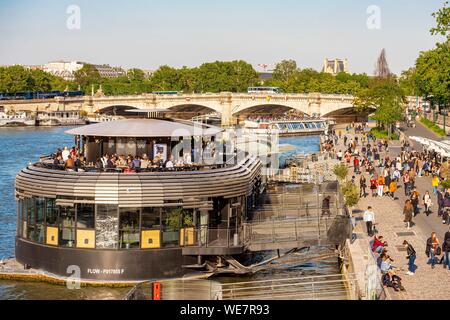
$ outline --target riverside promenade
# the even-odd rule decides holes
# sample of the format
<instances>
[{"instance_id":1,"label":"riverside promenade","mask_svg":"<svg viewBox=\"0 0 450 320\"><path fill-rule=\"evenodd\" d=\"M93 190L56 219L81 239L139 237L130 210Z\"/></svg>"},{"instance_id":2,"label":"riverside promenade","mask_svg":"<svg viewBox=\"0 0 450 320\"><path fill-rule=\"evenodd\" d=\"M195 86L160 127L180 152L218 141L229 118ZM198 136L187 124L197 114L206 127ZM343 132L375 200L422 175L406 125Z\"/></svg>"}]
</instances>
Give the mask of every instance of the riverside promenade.
<instances>
[{"instance_id":1,"label":"riverside promenade","mask_svg":"<svg viewBox=\"0 0 450 320\"><path fill-rule=\"evenodd\" d=\"M420 194L420 200L427 189L432 195L433 204L431 214L427 217L423 212L422 199L420 203L420 213L413 220L414 226L408 231L403 222L403 207L407 198L404 193L403 184L399 183L399 188L396 193L397 201L387 196L380 198L370 196L370 188L365 189L369 195L365 198L361 198L358 204L354 209L352 214L356 221L355 231L357 238L350 246L353 258L353 263L355 267L355 272L360 284L366 283L365 275L368 258L368 246L371 239L367 235L366 227L363 221L363 214L368 206L372 206L375 216L376 228L388 243L388 253L394 261L391 265L403 269L398 272L406 291L396 292L391 288L385 288L386 298L394 300L448 300L450 296L450 271L445 269L439 264L433 269L427 264L428 259L425 253L426 241L430 236L432 231L436 232L440 243L442 244L445 232L449 230L449 226L442 224L442 220L437 215L437 198L432 194L431 177L422 176L416 178L416 186ZM406 251L401 244L405 240L412 244L417 253L415 275L407 275L407 266ZM416 136L439 140L437 136L419 123L413 128L404 128L405 137ZM397 156L400 152L400 141L389 142L389 156ZM359 176L353 173L353 163L349 169L350 178L354 175L356 183L359 187ZM341 140L336 150L345 150ZM355 135L353 128L347 136L352 139ZM420 144L412 142L416 150L421 150ZM370 178L368 173L363 172L368 183Z\"/></svg>"}]
</instances>

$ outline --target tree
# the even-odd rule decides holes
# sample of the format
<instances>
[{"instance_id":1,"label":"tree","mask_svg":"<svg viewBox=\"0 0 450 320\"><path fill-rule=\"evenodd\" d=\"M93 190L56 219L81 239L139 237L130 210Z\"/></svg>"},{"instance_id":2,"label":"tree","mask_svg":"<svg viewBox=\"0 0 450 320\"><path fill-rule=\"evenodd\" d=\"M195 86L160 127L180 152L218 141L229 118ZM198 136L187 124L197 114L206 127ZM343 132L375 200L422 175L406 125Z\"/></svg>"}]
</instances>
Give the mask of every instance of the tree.
<instances>
[{"instance_id":1,"label":"tree","mask_svg":"<svg viewBox=\"0 0 450 320\"><path fill-rule=\"evenodd\" d=\"M443 8L432 14L432 15L436 20L437 24L438 25L430 30L430 31L432 35L436 35L438 34L447 37L447 42L449 42L450 40L450 7L448 7L448 2L449 1L445 2Z\"/></svg>"},{"instance_id":2,"label":"tree","mask_svg":"<svg viewBox=\"0 0 450 320\"><path fill-rule=\"evenodd\" d=\"M101 84L103 80L95 66L90 64L85 64L80 70L76 71L74 75L75 77L75 83L82 87L82 89L86 92L90 91L90 86L93 85L97 85Z\"/></svg>"},{"instance_id":3,"label":"tree","mask_svg":"<svg viewBox=\"0 0 450 320\"><path fill-rule=\"evenodd\" d=\"M33 86L32 90L35 91L41 91L45 92L53 90L53 85L52 87L54 75L53 77L50 73L45 72L41 70L32 70L31 69L30 74L33 80Z\"/></svg>"},{"instance_id":4,"label":"tree","mask_svg":"<svg viewBox=\"0 0 450 320\"><path fill-rule=\"evenodd\" d=\"M341 182L345 180L347 180L346 179L348 175L348 168L345 164L341 163L338 164L333 167L333 172Z\"/></svg>"},{"instance_id":5,"label":"tree","mask_svg":"<svg viewBox=\"0 0 450 320\"><path fill-rule=\"evenodd\" d=\"M152 87L157 91L170 91L174 90L177 91L181 91L182 89L180 86L180 73L177 69L164 65L154 72L150 80Z\"/></svg>"},{"instance_id":6,"label":"tree","mask_svg":"<svg viewBox=\"0 0 450 320\"><path fill-rule=\"evenodd\" d=\"M345 199L345 205L350 208L351 208L358 204L360 197L360 191L358 187L350 181L349 181L344 184L343 184L341 189Z\"/></svg>"},{"instance_id":7,"label":"tree","mask_svg":"<svg viewBox=\"0 0 450 320\"><path fill-rule=\"evenodd\" d=\"M0 92L6 92L13 93L25 91L30 91L34 89L34 82L33 78L31 74L28 70L23 67L18 65L7 67L0 67Z\"/></svg>"},{"instance_id":8,"label":"tree","mask_svg":"<svg viewBox=\"0 0 450 320\"><path fill-rule=\"evenodd\" d=\"M429 31L433 35L441 35L447 38L443 43L437 43L434 49L420 53L420 55L416 61L416 84L418 89L418 93L425 96L433 96L433 101L444 107L448 105L450 100L450 7L448 7L448 2L445 2L443 8L432 14L436 21L436 26Z\"/></svg>"},{"instance_id":9,"label":"tree","mask_svg":"<svg viewBox=\"0 0 450 320\"><path fill-rule=\"evenodd\" d=\"M404 92L395 78L389 78L383 79L379 78L375 78L368 89L362 90L359 92L354 102L357 111L365 111L369 109L375 109L375 112L372 118L377 121L379 125L385 127L388 132L388 139L390 139L392 127L392 124L398 121L402 120L406 103Z\"/></svg>"},{"instance_id":10,"label":"tree","mask_svg":"<svg viewBox=\"0 0 450 320\"><path fill-rule=\"evenodd\" d=\"M419 94L427 96L433 96L435 100L444 105L450 101L450 46L443 44L436 47L436 48L428 51L422 52L416 62L416 69L417 71L416 82Z\"/></svg>"},{"instance_id":11,"label":"tree","mask_svg":"<svg viewBox=\"0 0 450 320\"><path fill-rule=\"evenodd\" d=\"M282 60L281 62L277 63L273 73L273 78L276 80L280 81L285 82L298 70L296 61L292 60Z\"/></svg>"},{"instance_id":12,"label":"tree","mask_svg":"<svg viewBox=\"0 0 450 320\"><path fill-rule=\"evenodd\" d=\"M412 67L407 70L403 71L399 79L399 83L405 94L405 95L414 96L419 94L419 91L417 81L417 71L415 67Z\"/></svg>"},{"instance_id":13,"label":"tree","mask_svg":"<svg viewBox=\"0 0 450 320\"><path fill-rule=\"evenodd\" d=\"M145 78L145 74L144 73L141 69L133 68L131 69L129 69L127 73L127 76L130 81L137 82L143 82Z\"/></svg>"}]
</instances>

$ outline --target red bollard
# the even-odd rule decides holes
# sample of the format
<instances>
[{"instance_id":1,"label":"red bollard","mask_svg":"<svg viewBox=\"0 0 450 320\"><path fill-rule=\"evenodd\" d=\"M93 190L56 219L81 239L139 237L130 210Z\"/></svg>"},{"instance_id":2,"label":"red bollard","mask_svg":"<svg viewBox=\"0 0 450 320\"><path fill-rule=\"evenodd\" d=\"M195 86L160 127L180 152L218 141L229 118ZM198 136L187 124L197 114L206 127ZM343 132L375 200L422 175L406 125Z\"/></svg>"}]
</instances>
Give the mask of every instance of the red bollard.
<instances>
[{"instance_id":1,"label":"red bollard","mask_svg":"<svg viewBox=\"0 0 450 320\"><path fill-rule=\"evenodd\" d=\"M157 282L153 283L153 300L161 300L161 286L160 282Z\"/></svg>"}]
</instances>

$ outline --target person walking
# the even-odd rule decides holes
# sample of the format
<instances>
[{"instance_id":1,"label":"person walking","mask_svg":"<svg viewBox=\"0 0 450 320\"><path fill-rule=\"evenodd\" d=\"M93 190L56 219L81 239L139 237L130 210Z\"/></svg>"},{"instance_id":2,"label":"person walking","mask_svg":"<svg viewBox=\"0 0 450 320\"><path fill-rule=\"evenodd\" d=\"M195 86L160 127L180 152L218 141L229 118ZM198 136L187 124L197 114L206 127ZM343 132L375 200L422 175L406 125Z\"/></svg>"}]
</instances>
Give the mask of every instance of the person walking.
<instances>
[{"instance_id":1,"label":"person walking","mask_svg":"<svg viewBox=\"0 0 450 320\"><path fill-rule=\"evenodd\" d=\"M415 271L415 267L414 263L416 258L416 252L412 245L407 242L409 241L404 240L403 245L405 248L407 252L408 266L408 272L405 274L410 275L414 275Z\"/></svg>"},{"instance_id":2,"label":"person walking","mask_svg":"<svg viewBox=\"0 0 450 320\"><path fill-rule=\"evenodd\" d=\"M372 197L374 197L378 194L376 194L377 186L377 180L374 175L371 175L370 181L370 185L371 193Z\"/></svg>"},{"instance_id":3,"label":"person walking","mask_svg":"<svg viewBox=\"0 0 450 320\"><path fill-rule=\"evenodd\" d=\"M435 232L432 232L431 237L427 239L426 246L426 254L429 259L428 263L431 264L431 268L433 269L435 268L436 260L436 256L438 256L439 255L438 250L439 246L439 242Z\"/></svg>"},{"instance_id":4,"label":"person walking","mask_svg":"<svg viewBox=\"0 0 450 320\"><path fill-rule=\"evenodd\" d=\"M437 197L438 211L438 215L439 217L442 216L442 211L444 204L444 197L443 193L439 190L437 190Z\"/></svg>"},{"instance_id":5,"label":"person walking","mask_svg":"<svg viewBox=\"0 0 450 320\"><path fill-rule=\"evenodd\" d=\"M360 188L360 197L364 197L365 199L366 195L366 177L365 179L364 175L361 175L359 182Z\"/></svg>"},{"instance_id":6,"label":"person walking","mask_svg":"<svg viewBox=\"0 0 450 320\"><path fill-rule=\"evenodd\" d=\"M390 196L391 196L394 201L395 199L395 193L397 190L397 184L395 180L391 180L389 187Z\"/></svg>"},{"instance_id":7,"label":"person walking","mask_svg":"<svg viewBox=\"0 0 450 320\"><path fill-rule=\"evenodd\" d=\"M331 196L328 196L324 198L322 202L322 216L327 215L330 217L331 215L330 208L330 204Z\"/></svg>"},{"instance_id":8,"label":"person walking","mask_svg":"<svg viewBox=\"0 0 450 320\"><path fill-rule=\"evenodd\" d=\"M384 186L385 182L383 175L380 175L378 179L377 189L377 193L379 197L383 197L384 190Z\"/></svg>"},{"instance_id":9,"label":"person walking","mask_svg":"<svg viewBox=\"0 0 450 320\"><path fill-rule=\"evenodd\" d=\"M423 202L425 209L425 213L428 217L431 212L430 208L432 204L431 197L428 190L423 197Z\"/></svg>"},{"instance_id":10,"label":"person walking","mask_svg":"<svg viewBox=\"0 0 450 320\"><path fill-rule=\"evenodd\" d=\"M405 196L409 196L410 191L409 187L410 181L410 179L408 171L405 171L403 175L403 179L404 187Z\"/></svg>"},{"instance_id":11,"label":"person walking","mask_svg":"<svg viewBox=\"0 0 450 320\"><path fill-rule=\"evenodd\" d=\"M443 255L443 259L442 259L444 270L447 266L449 271L450 271L450 230L446 232L444 236L444 241L442 247Z\"/></svg>"},{"instance_id":12,"label":"person walking","mask_svg":"<svg viewBox=\"0 0 450 320\"><path fill-rule=\"evenodd\" d=\"M353 161L354 167L354 172L355 174L359 174L360 172L359 165L360 167L360 162L357 156L355 156Z\"/></svg>"},{"instance_id":13,"label":"person walking","mask_svg":"<svg viewBox=\"0 0 450 320\"><path fill-rule=\"evenodd\" d=\"M412 201L408 199L407 201L406 199L405 205L403 210L405 226L406 226L409 231L410 228L412 223L413 213L413 206L411 202Z\"/></svg>"},{"instance_id":14,"label":"person walking","mask_svg":"<svg viewBox=\"0 0 450 320\"><path fill-rule=\"evenodd\" d=\"M414 188L412 193L411 194L411 201L414 208L414 217L419 213L419 209L418 207L419 203L419 199L420 195L416 188Z\"/></svg>"},{"instance_id":15,"label":"person walking","mask_svg":"<svg viewBox=\"0 0 450 320\"><path fill-rule=\"evenodd\" d=\"M373 230L373 226L375 221L375 215L373 211L371 206L368 206L367 210L364 212L363 219L366 224L367 229L367 233L369 237L372 237L374 234Z\"/></svg>"},{"instance_id":16,"label":"person walking","mask_svg":"<svg viewBox=\"0 0 450 320\"><path fill-rule=\"evenodd\" d=\"M433 192L436 196L437 195L439 183L439 177L437 175L433 175L432 182Z\"/></svg>"}]
</instances>

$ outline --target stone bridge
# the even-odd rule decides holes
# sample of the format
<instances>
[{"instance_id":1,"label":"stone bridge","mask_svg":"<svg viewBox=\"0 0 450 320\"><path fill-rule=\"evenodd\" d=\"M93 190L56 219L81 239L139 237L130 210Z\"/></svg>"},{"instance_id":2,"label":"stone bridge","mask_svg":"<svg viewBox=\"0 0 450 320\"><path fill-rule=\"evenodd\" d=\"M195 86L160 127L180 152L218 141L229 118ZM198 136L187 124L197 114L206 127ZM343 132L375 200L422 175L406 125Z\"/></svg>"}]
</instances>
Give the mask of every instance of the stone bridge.
<instances>
[{"instance_id":1,"label":"stone bridge","mask_svg":"<svg viewBox=\"0 0 450 320\"><path fill-rule=\"evenodd\" d=\"M129 96L109 96L99 95L70 98L58 97L54 99L40 100L16 100L10 101L6 100L0 101L0 106L4 106L7 110L25 111L85 110L88 114L95 113L110 113L114 110L121 109L168 109L174 113L184 114L187 118L203 114L216 113L220 115L223 126L235 123L236 119L247 115L264 114L273 114L285 112L289 110L295 110L310 116L317 116L334 118L347 117L355 117L359 116L354 110L353 102L354 97L350 95L310 93L306 94L250 94L222 92L217 94L185 94L167 95L145 94ZM416 103L415 96L408 99L410 105Z\"/></svg>"}]
</instances>

